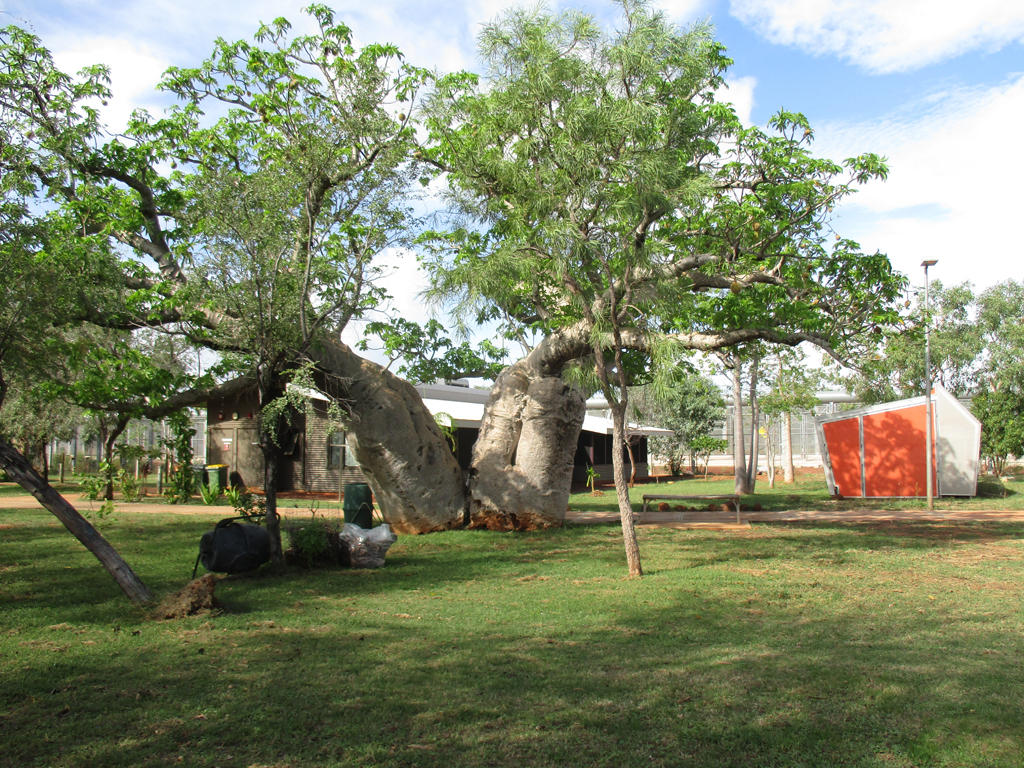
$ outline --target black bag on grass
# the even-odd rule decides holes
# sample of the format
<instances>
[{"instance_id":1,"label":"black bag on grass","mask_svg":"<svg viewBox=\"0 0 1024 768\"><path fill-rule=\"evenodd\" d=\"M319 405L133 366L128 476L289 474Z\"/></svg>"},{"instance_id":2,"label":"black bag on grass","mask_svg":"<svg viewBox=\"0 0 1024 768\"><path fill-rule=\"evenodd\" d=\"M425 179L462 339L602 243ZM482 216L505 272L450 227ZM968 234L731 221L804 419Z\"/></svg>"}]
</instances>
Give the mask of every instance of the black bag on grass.
<instances>
[{"instance_id":1,"label":"black bag on grass","mask_svg":"<svg viewBox=\"0 0 1024 768\"><path fill-rule=\"evenodd\" d=\"M214 529L201 536L199 559L207 570L213 572L231 574L243 573L254 570L271 559L270 536L266 529L258 525L236 523L233 517L219 521Z\"/></svg>"}]
</instances>

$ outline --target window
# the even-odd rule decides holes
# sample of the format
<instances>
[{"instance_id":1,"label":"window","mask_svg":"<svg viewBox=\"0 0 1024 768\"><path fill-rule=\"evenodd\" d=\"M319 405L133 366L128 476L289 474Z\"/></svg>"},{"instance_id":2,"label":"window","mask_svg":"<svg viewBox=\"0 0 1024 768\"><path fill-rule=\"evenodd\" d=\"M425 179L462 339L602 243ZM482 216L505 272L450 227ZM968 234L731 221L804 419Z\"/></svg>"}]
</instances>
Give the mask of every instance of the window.
<instances>
[{"instance_id":1,"label":"window","mask_svg":"<svg viewBox=\"0 0 1024 768\"><path fill-rule=\"evenodd\" d=\"M330 433L328 440L327 453L327 468L332 469L340 467L344 459L345 449L345 433L341 431Z\"/></svg>"},{"instance_id":2,"label":"window","mask_svg":"<svg viewBox=\"0 0 1024 768\"><path fill-rule=\"evenodd\" d=\"M327 467L330 469L335 469L342 466L347 467L359 467L352 452L347 450L345 439L345 432L341 431L337 431L330 434L328 439L327 454Z\"/></svg>"}]
</instances>

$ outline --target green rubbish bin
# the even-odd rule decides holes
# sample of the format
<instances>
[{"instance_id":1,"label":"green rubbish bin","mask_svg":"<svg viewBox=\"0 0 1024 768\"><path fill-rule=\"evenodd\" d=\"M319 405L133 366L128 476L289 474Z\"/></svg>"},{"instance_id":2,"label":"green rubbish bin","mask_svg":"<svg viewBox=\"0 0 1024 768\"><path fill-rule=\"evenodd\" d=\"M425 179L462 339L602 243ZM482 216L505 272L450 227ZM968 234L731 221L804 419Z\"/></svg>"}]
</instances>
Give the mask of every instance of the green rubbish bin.
<instances>
[{"instance_id":1,"label":"green rubbish bin","mask_svg":"<svg viewBox=\"0 0 1024 768\"><path fill-rule=\"evenodd\" d=\"M191 468L194 475L195 492L199 493L199 488L207 484L207 477L206 466L201 464L196 465L194 464Z\"/></svg>"},{"instance_id":2,"label":"green rubbish bin","mask_svg":"<svg viewBox=\"0 0 1024 768\"><path fill-rule=\"evenodd\" d=\"M367 483L346 483L344 490L343 506L345 523L350 523L364 529L370 529L373 525L373 516L372 494Z\"/></svg>"},{"instance_id":3,"label":"green rubbish bin","mask_svg":"<svg viewBox=\"0 0 1024 768\"><path fill-rule=\"evenodd\" d=\"M208 487L218 495L227 489L228 465L222 464L207 465Z\"/></svg>"}]
</instances>

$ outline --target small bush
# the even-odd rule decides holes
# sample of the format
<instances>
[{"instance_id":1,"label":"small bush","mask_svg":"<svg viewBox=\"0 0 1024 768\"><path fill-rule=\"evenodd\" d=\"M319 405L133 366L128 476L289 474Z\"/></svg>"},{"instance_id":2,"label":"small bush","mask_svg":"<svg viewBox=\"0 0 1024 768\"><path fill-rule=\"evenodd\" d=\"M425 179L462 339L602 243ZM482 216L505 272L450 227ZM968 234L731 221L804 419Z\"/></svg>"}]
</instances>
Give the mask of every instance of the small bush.
<instances>
[{"instance_id":1,"label":"small bush","mask_svg":"<svg viewBox=\"0 0 1024 768\"><path fill-rule=\"evenodd\" d=\"M211 506L215 504L220 494L219 488L215 488L209 485L200 485L199 488L204 504L208 506Z\"/></svg>"},{"instance_id":2,"label":"small bush","mask_svg":"<svg viewBox=\"0 0 1024 768\"><path fill-rule=\"evenodd\" d=\"M99 500L105 488L105 477L88 475L80 477L80 489L87 500Z\"/></svg>"},{"instance_id":3,"label":"small bush","mask_svg":"<svg viewBox=\"0 0 1024 768\"><path fill-rule=\"evenodd\" d=\"M290 547L286 554L290 560L303 567L338 565L348 565L348 545L340 538L341 524L313 517L313 519L294 522L284 521L282 526L288 536Z\"/></svg>"},{"instance_id":4,"label":"small bush","mask_svg":"<svg viewBox=\"0 0 1024 768\"><path fill-rule=\"evenodd\" d=\"M123 469L118 472L118 481L123 497L126 502L139 501L141 494L138 482L132 473Z\"/></svg>"},{"instance_id":5,"label":"small bush","mask_svg":"<svg viewBox=\"0 0 1024 768\"><path fill-rule=\"evenodd\" d=\"M225 489L225 497L238 516L243 518L250 524L263 524L266 513L266 503L264 498L255 496L247 492L244 486L233 486Z\"/></svg>"}]
</instances>

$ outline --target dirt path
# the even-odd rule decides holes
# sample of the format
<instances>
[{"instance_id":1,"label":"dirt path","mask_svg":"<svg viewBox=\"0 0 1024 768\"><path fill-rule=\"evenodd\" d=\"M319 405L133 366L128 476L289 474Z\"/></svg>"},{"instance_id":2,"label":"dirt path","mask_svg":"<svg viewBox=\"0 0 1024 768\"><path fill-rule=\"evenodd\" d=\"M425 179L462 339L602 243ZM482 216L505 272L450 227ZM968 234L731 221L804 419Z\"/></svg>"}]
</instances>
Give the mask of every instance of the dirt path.
<instances>
[{"instance_id":1,"label":"dirt path","mask_svg":"<svg viewBox=\"0 0 1024 768\"><path fill-rule=\"evenodd\" d=\"M845 522L849 523L891 521L923 522L1024 522L1024 510L983 510L951 511L901 510L897 511L865 510L823 511L819 510L743 512L740 517L741 522L737 525L734 512L648 512L646 516L635 513L636 524L641 527L657 527L725 530L750 528L752 523L795 522ZM619 518L618 511L602 512L569 512L565 519L578 523L606 523L617 522Z\"/></svg>"},{"instance_id":2,"label":"dirt path","mask_svg":"<svg viewBox=\"0 0 1024 768\"><path fill-rule=\"evenodd\" d=\"M644 527L656 527L723 530L750 528L752 523L793 522L846 522L850 523L888 521L936 522L1024 522L1024 510L994 510L944 511L908 510L890 511L870 510L818 511L798 510L794 511L747 512L741 513L741 522L736 524L733 512L649 512L641 519L641 514L636 514L637 525ZM232 515L233 510L226 506L173 505L158 503L124 503L114 500L118 512L148 514L165 513L227 517ZM565 520L579 524L618 522L618 511L592 512L570 511ZM37 503L30 495L21 495L0 497L0 510L35 507ZM84 500L75 495L64 495L65 499L81 512L98 508L101 502ZM306 507L281 507L282 514L298 516L310 513ZM321 502L323 506L319 513L342 515L336 504Z\"/></svg>"},{"instance_id":3,"label":"dirt path","mask_svg":"<svg viewBox=\"0 0 1024 768\"><path fill-rule=\"evenodd\" d=\"M178 505L157 502L147 503L125 503L115 498L114 502L117 512L145 514L168 513L190 515L210 515L222 517L233 516L234 510L230 506ZM0 510L38 507L38 502L28 494L0 497ZM83 499L76 494L62 494L63 498L69 502L80 512L98 509L103 502ZM340 515L341 511L337 503L318 501L318 513L331 515L336 512ZM310 514L307 506L297 507L279 506L279 510L286 515L295 515Z\"/></svg>"}]
</instances>

